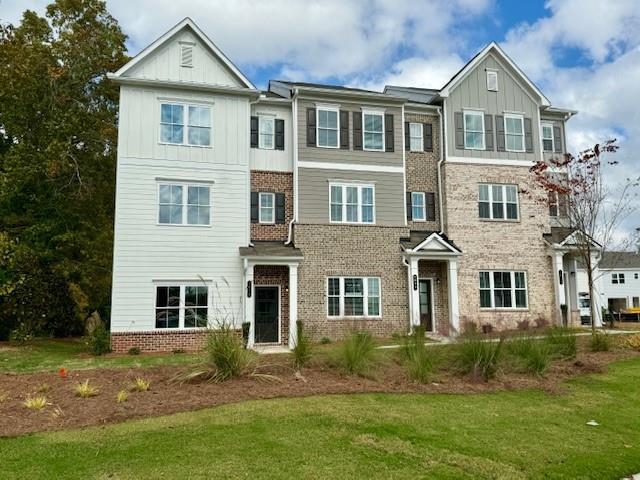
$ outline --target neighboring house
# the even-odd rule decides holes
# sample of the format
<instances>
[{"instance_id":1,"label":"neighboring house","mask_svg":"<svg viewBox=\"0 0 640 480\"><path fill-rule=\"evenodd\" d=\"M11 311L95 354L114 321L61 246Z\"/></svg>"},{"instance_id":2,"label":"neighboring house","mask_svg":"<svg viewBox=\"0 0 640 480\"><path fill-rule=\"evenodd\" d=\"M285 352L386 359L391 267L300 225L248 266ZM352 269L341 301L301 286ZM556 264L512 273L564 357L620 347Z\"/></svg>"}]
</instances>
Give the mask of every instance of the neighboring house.
<instances>
[{"instance_id":1,"label":"neighboring house","mask_svg":"<svg viewBox=\"0 0 640 480\"><path fill-rule=\"evenodd\" d=\"M199 347L206 328L222 321L250 325L249 344L295 345L297 319L313 337L339 338L354 328L365 328L382 337L422 324L433 335L453 335L470 322L514 329L519 321L561 321L560 305L576 292L566 291L566 272L574 260L573 231L566 226L566 207L560 199L549 208L541 203L528 168L540 158L565 152L565 123L575 112L553 106L494 42L480 52L440 90L387 86L383 92L287 81L270 81L268 92L258 90L191 21L186 18L109 78L121 85L111 331L114 350L125 351L134 345L146 351Z\"/></svg>"}]
</instances>

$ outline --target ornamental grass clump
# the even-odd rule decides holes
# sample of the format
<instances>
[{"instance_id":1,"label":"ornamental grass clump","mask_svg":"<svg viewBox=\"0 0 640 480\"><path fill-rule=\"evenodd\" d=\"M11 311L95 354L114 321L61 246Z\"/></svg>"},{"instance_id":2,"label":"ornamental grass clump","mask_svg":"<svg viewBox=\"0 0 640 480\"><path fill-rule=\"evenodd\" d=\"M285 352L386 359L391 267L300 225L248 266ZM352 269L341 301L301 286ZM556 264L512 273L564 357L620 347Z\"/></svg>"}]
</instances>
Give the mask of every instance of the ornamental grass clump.
<instances>
[{"instance_id":1,"label":"ornamental grass clump","mask_svg":"<svg viewBox=\"0 0 640 480\"><path fill-rule=\"evenodd\" d=\"M349 335L339 347L337 351L337 363L346 373L351 374L363 375L369 371L375 363L377 358L375 350L376 346L372 336L369 332L363 331L358 331Z\"/></svg>"},{"instance_id":2,"label":"ornamental grass clump","mask_svg":"<svg viewBox=\"0 0 640 480\"><path fill-rule=\"evenodd\" d=\"M464 374L469 374L476 378L481 378L486 381L495 377L499 367L503 354L503 349L504 339L502 336L497 342L485 339L476 334L461 336L456 346L455 360L460 371Z\"/></svg>"},{"instance_id":3,"label":"ornamental grass clump","mask_svg":"<svg viewBox=\"0 0 640 480\"><path fill-rule=\"evenodd\" d=\"M547 330L545 334L545 340L549 346L553 355L560 358L567 359L572 359L576 357L577 351L576 337L567 327L552 327Z\"/></svg>"},{"instance_id":4,"label":"ornamental grass clump","mask_svg":"<svg viewBox=\"0 0 640 480\"><path fill-rule=\"evenodd\" d=\"M306 334L304 330L303 322L297 320L296 325L297 339L296 344L292 351L294 362L294 368L299 369L303 368L307 364L311 357L312 353L312 346L311 339Z\"/></svg>"},{"instance_id":5,"label":"ornamental grass clump","mask_svg":"<svg viewBox=\"0 0 640 480\"><path fill-rule=\"evenodd\" d=\"M85 380L85 381L77 384L75 388L75 393L77 397L84 398L88 398L93 397L97 395L99 391L96 387L90 385L89 380Z\"/></svg>"},{"instance_id":6,"label":"ornamental grass clump","mask_svg":"<svg viewBox=\"0 0 640 480\"><path fill-rule=\"evenodd\" d=\"M402 347L400 351L402 362L406 369L408 377L413 381L424 384L429 382L432 376L435 364L435 358L433 349L429 350L425 343L425 328L421 326L416 328L412 334L404 338Z\"/></svg>"},{"instance_id":7,"label":"ornamental grass clump","mask_svg":"<svg viewBox=\"0 0 640 480\"><path fill-rule=\"evenodd\" d=\"M47 404L47 398L41 394L37 396L31 397L32 396L27 397L24 403L25 407L32 410L42 410Z\"/></svg>"},{"instance_id":8,"label":"ornamental grass clump","mask_svg":"<svg viewBox=\"0 0 640 480\"><path fill-rule=\"evenodd\" d=\"M144 392L149 390L151 385L150 381L140 377L136 377L131 387L132 392L133 391Z\"/></svg>"},{"instance_id":9,"label":"ornamental grass clump","mask_svg":"<svg viewBox=\"0 0 640 480\"><path fill-rule=\"evenodd\" d=\"M118 404L119 403L123 403L127 401L128 399L129 394L128 393L126 390L120 390L118 393L116 399Z\"/></svg>"},{"instance_id":10,"label":"ornamental grass clump","mask_svg":"<svg viewBox=\"0 0 640 480\"><path fill-rule=\"evenodd\" d=\"M547 370L551 360L552 352L548 343L543 340L534 338L527 335L522 335L512 339L507 342L507 350L515 360L519 368L529 373L542 376Z\"/></svg>"},{"instance_id":11,"label":"ornamental grass clump","mask_svg":"<svg viewBox=\"0 0 640 480\"><path fill-rule=\"evenodd\" d=\"M590 348L592 352L602 352L609 351L611 346L610 344L610 340L609 336L605 333L595 332L592 336L590 340Z\"/></svg>"}]
</instances>

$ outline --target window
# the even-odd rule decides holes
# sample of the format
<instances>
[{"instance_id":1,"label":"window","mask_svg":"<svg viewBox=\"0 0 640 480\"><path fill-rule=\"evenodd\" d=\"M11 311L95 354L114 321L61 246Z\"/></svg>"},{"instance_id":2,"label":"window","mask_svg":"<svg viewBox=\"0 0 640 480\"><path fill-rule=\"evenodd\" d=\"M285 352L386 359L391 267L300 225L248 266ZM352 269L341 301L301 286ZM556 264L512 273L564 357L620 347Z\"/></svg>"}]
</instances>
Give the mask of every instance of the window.
<instances>
[{"instance_id":1,"label":"window","mask_svg":"<svg viewBox=\"0 0 640 480\"><path fill-rule=\"evenodd\" d=\"M328 317L350 316L348 317L376 317L380 316L380 279L377 277L329 277L327 291Z\"/></svg>"},{"instance_id":2,"label":"window","mask_svg":"<svg viewBox=\"0 0 640 480\"><path fill-rule=\"evenodd\" d=\"M549 215L552 217L558 217L559 211L558 193L553 191L549 191L548 193Z\"/></svg>"},{"instance_id":3,"label":"window","mask_svg":"<svg viewBox=\"0 0 640 480\"><path fill-rule=\"evenodd\" d=\"M478 203L479 209L479 217L483 219L493 219L498 220L502 219L513 220L518 220L518 203L517 186L513 185L501 185L479 184L479 199Z\"/></svg>"},{"instance_id":4,"label":"window","mask_svg":"<svg viewBox=\"0 0 640 480\"><path fill-rule=\"evenodd\" d=\"M158 223L163 224L180 225L184 224L191 225L210 225L210 186L171 184L159 184L159 204ZM185 191L186 193L186 203L185 200Z\"/></svg>"},{"instance_id":5,"label":"window","mask_svg":"<svg viewBox=\"0 0 640 480\"><path fill-rule=\"evenodd\" d=\"M640 297L632 297L632 304L633 308L639 308L640 306Z\"/></svg>"},{"instance_id":6,"label":"window","mask_svg":"<svg viewBox=\"0 0 640 480\"><path fill-rule=\"evenodd\" d=\"M259 192L259 223L271 224L275 223L275 194L273 193Z\"/></svg>"},{"instance_id":7,"label":"window","mask_svg":"<svg viewBox=\"0 0 640 480\"><path fill-rule=\"evenodd\" d=\"M409 125L410 133L410 151L415 152L424 151L423 130L423 125L420 123L410 123Z\"/></svg>"},{"instance_id":8,"label":"window","mask_svg":"<svg viewBox=\"0 0 640 480\"><path fill-rule=\"evenodd\" d=\"M352 185L330 184L330 221L337 223L360 223L371 224L375 223L374 202L374 187L371 185Z\"/></svg>"},{"instance_id":9,"label":"window","mask_svg":"<svg viewBox=\"0 0 640 480\"><path fill-rule=\"evenodd\" d=\"M486 74L487 76L487 89L490 91L498 91L498 75L497 71L491 70L487 70Z\"/></svg>"},{"instance_id":10,"label":"window","mask_svg":"<svg viewBox=\"0 0 640 480\"><path fill-rule=\"evenodd\" d=\"M625 284L625 274L623 273L612 273L612 284Z\"/></svg>"},{"instance_id":11,"label":"window","mask_svg":"<svg viewBox=\"0 0 640 480\"><path fill-rule=\"evenodd\" d=\"M465 149L483 150L485 149L484 136L484 115L482 112L464 111L464 141Z\"/></svg>"},{"instance_id":12,"label":"window","mask_svg":"<svg viewBox=\"0 0 640 480\"><path fill-rule=\"evenodd\" d=\"M479 277L480 307L501 309L510 308L527 308L527 288L526 273L522 271L480 271Z\"/></svg>"},{"instance_id":13,"label":"window","mask_svg":"<svg viewBox=\"0 0 640 480\"><path fill-rule=\"evenodd\" d=\"M384 151L384 118L383 113L363 111L364 126L363 131L363 146L364 150L369 150Z\"/></svg>"},{"instance_id":14,"label":"window","mask_svg":"<svg viewBox=\"0 0 640 480\"><path fill-rule=\"evenodd\" d=\"M339 112L337 108L317 108L317 147L338 148L339 146Z\"/></svg>"},{"instance_id":15,"label":"window","mask_svg":"<svg viewBox=\"0 0 640 480\"><path fill-rule=\"evenodd\" d=\"M156 289L155 328L159 329L168 328L205 328L208 324L208 286L186 286L157 286Z\"/></svg>"},{"instance_id":16,"label":"window","mask_svg":"<svg viewBox=\"0 0 640 480\"><path fill-rule=\"evenodd\" d=\"M274 123L275 119L272 117L260 116L258 117L259 127L259 143L258 147L262 149L274 149Z\"/></svg>"},{"instance_id":17,"label":"window","mask_svg":"<svg viewBox=\"0 0 640 480\"><path fill-rule=\"evenodd\" d=\"M426 221L425 200L425 192L411 192L412 219L415 221Z\"/></svg>"},{"instance_id":18,"label":"window","mask_svg":"<svg viewBox=\"0 0 640 480\"><path fill-rule=\"evenodd\" d=\"M179 144L185 144L193 146L211 146L211 107L189 105L187 109L187 121L185 122L185 105L177 104L168 104L162 103L161 108L160 131L160 141L164 143ZM187 127L187 133L185 141L185 123Z\"/></svg>"},{"instance_id":19,"label":"window","mask_svg":"<svg viewBox=\"0 0 640 480\"><path fill-rule=\"evenodd\" d=\"M505 127L506 151L525 152L524 142L523 116L508 114L504 116Z\"/></svg>"},{"instance_id":20,"label":"window","mask_svg":"<svg viewBox=\"0 0 640 480\"><path fill-rule=\"evenodd\" d=\"M543 123L542 126L542 133L543 151L548 152L554 152L554 145L553 124Z\"/></svg>"}]
</instances>

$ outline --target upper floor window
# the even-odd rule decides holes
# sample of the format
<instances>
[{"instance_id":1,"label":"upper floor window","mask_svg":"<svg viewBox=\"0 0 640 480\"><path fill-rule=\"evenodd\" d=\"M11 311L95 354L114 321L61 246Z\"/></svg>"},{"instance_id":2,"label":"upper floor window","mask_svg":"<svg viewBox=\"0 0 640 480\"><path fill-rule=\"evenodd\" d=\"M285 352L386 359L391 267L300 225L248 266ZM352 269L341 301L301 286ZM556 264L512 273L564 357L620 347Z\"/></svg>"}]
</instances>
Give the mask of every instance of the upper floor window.
<instances>
[{"instance_id":1,"label":"upper floor window","mask_svg":"<svg viewBox=\"0 0 640 480\"><path fill-rule=\"evenodd\" d=\"M205 328L208 324L208 286L201 286L177 285L175 286L156 286L156 293L155 318L155 328L161 329L168 328Z\"/></svg>"},{"instance_id":2,"label":"upper floor window","mask_svg":"<svg viewBox=\"0 0 640 480\"><path fill-rule=\"evenodd\" d=\"M417 221L426 221L425 192L412 192L411 194L412 220Z\"/></svg>"},{"instance_id":3,"label":"upper floor window","mask_svg":"<svg viewBox=\"0 0 640 480\"><path fill-rule=\"evenodd\" d=\"M419 123L409 123L410 135L410 151L415 152L422 151L424 150L423 129L423 124Z\"/></svg>"},{"instance_id":4,"label":"upper floor window","mask_svg":"<svg viewBox=\"0 0 640 480\"><path fill-rule=\"evenodd\" d=\"M337 108L319 107L317 109L317 146L322 147L335 148L339 148L339 111Z\"/></svg>"},{"instance_id":5,"label":"upper floor window","mask_svg":"<svg viewBox=\"0 0 640 480\"><path fill-rule=\"evenodd\" d=\"M522 115L505 114L504 119L505 124L504 127L505 131L506 151L523 152L525 151L524 138L524 127L523 125L524 121Z\"/></svg>"},{"instance_id":6,"label":"upper floor window","mask_svg":"<svg viewBox=\"0 0 640 480\"><path fill-rule=\"evenodd\" d=\"M518 220L518 203L517 186L513 185L503 185L479 184L479 199L478 203L479 209L479 217L483 219L499 219Z\"/></svg>"},{"instance_id":7,"label":"upper floor window","mask_svg":"<svg viewBox=\"0 0 640 480\"><path fill-rule=\"evenodd\" d=\"M527 308L527 286L526 273L523 271L480 271L479 276L480 308Z\"/></svg>"},{"instance_id":8,"label":"upper floor window","mask_svg":"<svg viewBox=\"0 0 640 480\"><path fill-rule=\"evenodd\" d=\"M333 184L330 184L330 221L336 223L358 223L371 224L375 223L374 200L374 189L373 185L367 185Z\"/></svg>"},{"instance_id":9,"label":"upper floor window","mask_svg":"<svg viewBox=\"0 0 640 480\"><path fill-rule=\"evenodd\" d=\"M259 116L259 148L264 149L274 149L274 124L275 120L273 117L263 116Z\"/></svg>"},{"instance_id":10,"label":"upper floor window","mask_svg":"<svg viewBox=\"0 0 640 480\"><path fill-rule=\"evenodd\" d=\"M482 112L470 111L464 111L464 143L465 149L484 150L485 148L484 121L484 115Z\"/></svg>"},{"instance_id":11,"label":"upper floor window","mask_svg":"<svg viewBox=\"0 0 640 480\"><path fill-rule=\"evenodd\" d=\"M568 217L568 198L567 194L559 193L555 191L549 191L548 193L549 215L552 217Z\"/></svg>"},{"instance_id":12,"label":"upper floor window","mask_svg":"<svg viewBox=\"0 0 640 480\"><path fill-rule=\"evenodd\" d=\"M328 277L327 295L328 317L335 317L346 316L353 317L376 317L380 316L380 277Z\"/></svg>"},{"instance_id":13,"label":"upper floor window","mask_svg":"<svg viewBox=\"0 0 640 480\"><path fill-rule=\"evenodd\" d=\"M363 146L364 150L384 151L384 114L381 112L365 111L363 113L364 122L363 135Z\"/></svg>"},{"instance_id":14,"label":"upper floor window","mask_svg":"<svg viewBox=\"0 0 640 480\"><path fill-rule=\"evenodd\" d=\"M211 146L211 111L210 107L191 105L174 104L162 103L161 107L160 130L160 141L164 143L177 144L183 144L195 146Z\"/></svg>"},{"instance_id":15,"label":"upper floor window","mask_svg":"<svg viewBox=\"0 0 640 480\"><path fill-rule=\"evenodd\" d=\"M158 221L160 224L183 225L210 225L210 186L172 184L159 184L159 193L158 197L159 205Z\"/></svg>"},{"instance_id":16,"label":"upper floor window","mask_svg":"<svg viewBox=\"0 0 640 480\"><path fill-rule=\"evenodd\" d=\"M259 192L259 223L271 224L275 223L275 194L267 192Z\"/></svg>"},{"instance_id":17,"label":"upper floor window","mask_svg":"<svg viewBox=\"0 0 640 480\"><path fill-rule=\"evenodd\" d=\"M498 72L494 70L488 70L486 71L487 79L487 89L490 91L498 91Z\"/></svg>"},{"instance_id":18,"label":"upper floor window","mask_svg":"<svg viewBox=\"0 0 640 480\"><path fill-rule=\"evenodd\" d=\"M541 125L542 129L542 133L543 151L548 152L554 152L554 139L553 124L545 123Z\"/></svg>"},{"instance_id":19,"label":"upper floor window","mask_svg":"<svg viewBox=\"0 0 640 480\"><path fill-rule=\"evenodd\" d=\"M625 284L625 274L623 273L612 273L611 278L612 280L612 284Z\"/></svg>"}]
</instances>

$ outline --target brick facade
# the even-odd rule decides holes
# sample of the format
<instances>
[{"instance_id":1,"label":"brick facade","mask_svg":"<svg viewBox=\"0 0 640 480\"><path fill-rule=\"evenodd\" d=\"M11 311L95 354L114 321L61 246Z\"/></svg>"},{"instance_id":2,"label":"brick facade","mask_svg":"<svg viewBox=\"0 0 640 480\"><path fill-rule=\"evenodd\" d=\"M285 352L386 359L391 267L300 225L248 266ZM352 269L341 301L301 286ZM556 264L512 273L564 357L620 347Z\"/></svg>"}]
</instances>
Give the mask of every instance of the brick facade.
<instances>
[{"instance_id":1,"label":"brick facade","mask_svg":"<svg viewBox=\"0 0 640 480\"><path fill-rule=\"evenodd\" d=\"M433 292L434 296L433 301L434 310L433 314L435 323L435 333L441 335L449 335L450 331L449 324L450 326L448 299L448 291L447 262L442 262L430 260L420 260L418 264L419 277L432 279L433 283Z\"/></svg>"},{"instance_id":2,"label":"brick facade","mask_svg":"<svg viewBox=\"0 0 640 480\"><path fill-rule=\"evenodd\" d=\"M285 220L284 224L267 224L251 223L251 240L276 241L285 241L288 236L288 231L289 223L293 217L293 174L288 172L263 171L251 170L251 192L262 192L285 193Z\"/></svg>"},{"instance_id":3,"label":"brick facade","mask_svg":"<svg viewBox=\"0 0 640 480\"><path fill-rule=\"evenodd\" d=\"M153 331L135 332L111 332L111 347L113 352L118 353L127 353L131 347L139 348L141 352L164 352L178 349L188 351L193 351L201 349L206 339L207 330L184 330L180 331L158 330Z\"/></svg>"},{"instance_id":4,"label":"brick facade","mask_svg":"<svg viewBox=\"0 0 640 480\"><path fill-rule=\"evenodd\" d=\"M287 266L266 266L258 265L254 267L254 286L267 285L276 285L280 286L280 334L280 345L288 345L289 335L289 272Z\"/></svg>"}]
</instances>

